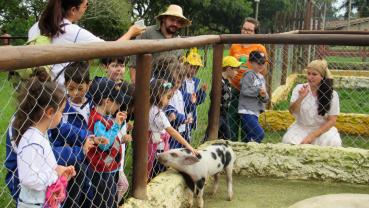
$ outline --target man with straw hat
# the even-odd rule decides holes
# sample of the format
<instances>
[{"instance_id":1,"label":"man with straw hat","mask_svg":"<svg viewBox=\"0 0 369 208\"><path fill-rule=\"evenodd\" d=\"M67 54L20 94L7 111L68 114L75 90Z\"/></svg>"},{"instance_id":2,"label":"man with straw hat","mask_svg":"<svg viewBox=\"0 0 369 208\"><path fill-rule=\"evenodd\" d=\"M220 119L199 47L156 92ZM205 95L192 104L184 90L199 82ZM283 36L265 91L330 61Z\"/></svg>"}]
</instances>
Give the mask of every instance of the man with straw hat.
<instances>
[{"instance_id":1,"label":"man with straw hat","mask_svg":"<svg viewBox=\"0 0 369 208\"><path fill-rule=\"evenodd\" d=\"M178 31L183 28L191 25L191 21L186 18L183 14L183 10L180 6L172 4L167 9L164 13L159 14L156 18L159 24L156 25L148 26L145 32L140 35L135 39L165 39L181 37L178 35ZM183 55L184 51L182 50L176 50L172 51L167 51L153 54L154 60L160 56L165 56L169 55L179 57ZM133 83L135 79L135 69L136 61L134 57L130 72Z\"/></svg>"}]
</instances>

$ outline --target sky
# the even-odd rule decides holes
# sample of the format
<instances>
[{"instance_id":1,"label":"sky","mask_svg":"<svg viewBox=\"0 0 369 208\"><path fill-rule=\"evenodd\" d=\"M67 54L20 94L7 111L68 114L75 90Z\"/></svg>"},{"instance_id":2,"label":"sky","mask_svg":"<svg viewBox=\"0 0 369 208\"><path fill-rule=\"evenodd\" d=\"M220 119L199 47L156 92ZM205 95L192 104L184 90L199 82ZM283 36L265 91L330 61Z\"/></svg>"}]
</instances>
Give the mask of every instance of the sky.
<instances>
[{"instance_id":1,"label":"sky","mask_svg":"<svg viewBox=\"0 0 369 208\"><path fill-rule=\"evenodd\" d=\"M337 8L341 5L343 4L344 0L336 0L336 2L334 4L335 7ZM347 11L345 9L341 9L338 13L339 16L344 15L344 13ZM355 9L351 11L353 12L351 13L355 13L358 11Z\"/></svg>"}]
</instances>

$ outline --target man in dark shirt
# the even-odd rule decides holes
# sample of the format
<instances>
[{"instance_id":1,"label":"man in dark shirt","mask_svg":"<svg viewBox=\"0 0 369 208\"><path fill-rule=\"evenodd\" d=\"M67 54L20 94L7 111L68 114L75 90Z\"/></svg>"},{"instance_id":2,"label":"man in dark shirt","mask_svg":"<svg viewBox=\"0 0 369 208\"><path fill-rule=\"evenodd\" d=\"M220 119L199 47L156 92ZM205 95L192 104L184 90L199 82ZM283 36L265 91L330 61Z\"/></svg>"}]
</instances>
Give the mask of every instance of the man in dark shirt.
<instances>
[{"instance_id":1,"label":"man in dark shirt","mask_svg":"<svg viewBox=\"0 0 369 208\"><path fill-rule=\"evenodd\" d=\"M191 25L191 21L186 18L183 14L182 8L177 5L170 5L167 10L167 11L157 16L156 18L159 24L157 25L148 26L145 32L136 38L139 39L165 39L181 37L178 35L178 31L183 28ZM158 57L165 56L174 56L178 58L184 55L184 50L173 50L171 51L167 51L155 53L153 54L154 62ZM134 56L130 69L130 73L133 84L135 80L135 73L136 59Z\"/></svg>"}]
</instances>

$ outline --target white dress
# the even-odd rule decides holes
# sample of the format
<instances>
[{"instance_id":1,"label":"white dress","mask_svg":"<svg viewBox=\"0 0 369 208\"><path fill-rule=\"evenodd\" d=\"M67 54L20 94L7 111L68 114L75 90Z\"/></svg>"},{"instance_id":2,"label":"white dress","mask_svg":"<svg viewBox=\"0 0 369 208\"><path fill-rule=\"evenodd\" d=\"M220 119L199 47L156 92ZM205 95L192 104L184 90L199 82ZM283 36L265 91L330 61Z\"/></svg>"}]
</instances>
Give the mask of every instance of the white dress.
<instances>
[{"instance_id":1,"label":"white dress","mask_svg":"<svg viewBox=\"0 0 369 208\"><path fill-rule=\"evenodd\" d=\"M300 110L298 113L293 114L296 120L288 129L283 138L283 143L292 144L300 144L306 136L327 122L327 117L330 116L339 115L340 110L339 103L339 98L337 92L333 90L333 95L330 109L325 116L318 115L318 110L317 98L312 93L309 87L309 91L307 95L301 103ZM339 134L337 128L331 127L328 131L324 133L314 140L313 144L323 146L342 146L342 142ZM299 91L304 84L299 84L293 90L291 99L291 103L295 102L298 98L299 94Z\"/></svg>"}]
</instances>

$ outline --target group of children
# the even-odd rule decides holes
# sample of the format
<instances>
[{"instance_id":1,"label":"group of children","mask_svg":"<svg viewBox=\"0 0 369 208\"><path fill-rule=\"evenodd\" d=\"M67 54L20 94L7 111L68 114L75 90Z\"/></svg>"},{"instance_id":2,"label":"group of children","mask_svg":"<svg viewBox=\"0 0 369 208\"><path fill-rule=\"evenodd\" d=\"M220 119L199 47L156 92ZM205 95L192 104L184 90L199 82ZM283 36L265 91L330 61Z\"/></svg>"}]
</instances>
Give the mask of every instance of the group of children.
<instances>
[{"instance_id":1,"label":"group of children","mask_svg":"<svg viewBox=\"0 0 369 208\"><path fill-rule=\"evenodd\" d=\"M105 58L101 60L106 70L107 77L95 77L91 82L88 62L72 62L64 68L64 86L60 86L46 78L34 77L19 87L18 108L10 124L7 136L7 156L5 164L8 170L6 182L19 207L75 207L117 207L128 187L128 182L124 172L124 159L128 143L133 140L130 134L132 126L129 122L133 117L133 96L134 86L124 81L125 58ZM190 144L192 131L196 128L197 116L197 106L205 102L207 87L196 76L199 69L203 66L201 57L196 49L191 49L182 60L172 57L159 57L154 61L150 92L148 159L148 180L166 169L156 161L156 154L173 148L186 148L196 156L197 152ZM265 81L261 74L266 58L259 52L250 53L249 61L254 68L246 73L242 79L238 111L242 116L243 128L247 129L249 141L261 141L263 131L258 123L257 118L268 98L265 88ZM223 59L221 114L220 119L220 138L230 139L228 111L229 103L232 98L230 82L242 63L230 56Z\"/></svg>"},{"instance_id":2,"label":"group of children","mask_svg":"<svg viewBox=\"0 0 369 208\"><path fill-rule=\"evenodd\" d=\"M63 75L65 79L64 87L59 85L48 78L35 76L19 86L18 108L9 127L7 137L7 156L5 164L8 170L6 182L18 207L117 207L119 202L128 188L128 182L123 170L127 144L133 139L129 134L133 127L128 122L132 118L133 108L133 96L134 86L123 81L125 59L115 58L106 58L101 61L107 70L107 77L96 77L90 81L89 66L88 62L74 62L67 65L64 69ZM186 147L194 154L198 154L190 144L191 132L196 126L196 106L205 101L207 86L199 84L200 80L194 77L197 71L202 65L200 55L190 51L184 64L177 59L165 58L159 58L154 64L158 68L152 73L149 123L148 174L149 179L165 169L157 163L155 157L156 153L172 148ZM159 69L160 64L164 66Z\"/></svg>"}]
</instances>

